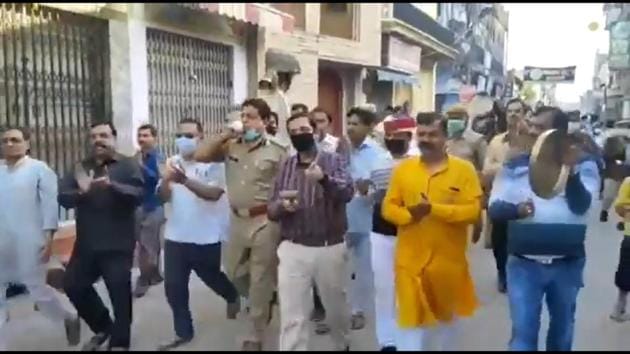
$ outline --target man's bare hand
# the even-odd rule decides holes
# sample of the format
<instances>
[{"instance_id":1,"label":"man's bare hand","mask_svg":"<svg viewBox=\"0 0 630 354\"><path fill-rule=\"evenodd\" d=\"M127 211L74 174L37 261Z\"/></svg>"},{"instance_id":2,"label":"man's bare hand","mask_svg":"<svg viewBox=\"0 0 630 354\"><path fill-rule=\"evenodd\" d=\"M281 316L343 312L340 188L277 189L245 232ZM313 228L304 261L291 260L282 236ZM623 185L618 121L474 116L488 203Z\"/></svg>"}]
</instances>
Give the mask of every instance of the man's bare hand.
<instances>
[{"instance_id":1,"label":"man's bare hand","mask_svg":"<svg viewBox=\"0 0 630 354\"><path fill-rule=\"evenodd\" d=\"M52 251L52 239L49 240L47 239L45 244L42 247L39 252L39 256L41 264L47 264L50 260L51 255Z\"/></svg>"},{"instance_id":2,"label":"man's bare hand","mask_svg":"<svg viewBox=\"0 0 630 354\"><path fill-rule=\"evenodd\" d=\"M312 163L305 171L305 176L309 179L315 181L320 181L324 178L324 174L322 170L318 164L316 163Z\"/></svg>"},{"instance_id":3,"label":"man's bare hand","mask_svg":"<svg viewBox=\"0 0 630 354\"><path fill-rule=\"evenodd\" d=\"M431 207L431 205L423 202L423 203L417 205L412 207L409 207L408 210L411 214L414 221L416 222L420 221L426 216L430 213Z\"/></svg>"},{"instance_id":4,"label":"man's bare hand","mask_svg":"<svg viewBox=\"0 0 630 354\"><path fill-rule=\"evenodd\" d=\"M517 208L518 210L518 214L519 218L526 218L534 215L535 211L535 208L532 200L530 198L529 200L523 203L518 204Z\"/></svg>"},{"instance_id":5,"label":"man's bare hand","mask_svg":"<svg viewBox=\"0 0 630 354\"><path fill-rule=\"evenodd\" d=\"M175 183L182 184L186 182L187 178L186 174L183 168L176 163L171 161L167 166L164 178L166 181Z\"/></svg>"},{"instance_id":6,"label":"man's bare hand","mask_svg":"<svg viewBox=\"0 0 630 354\"><path fill-rule=\"evenodd\" d=\"M93 178L91 182L90 187L105 188L111 185L111 180L110 182L107 166L104 166L104 175L100 177L96 178Z\"/></svg>"},{"instance_id":7,"label":"man's bare hand","mask_svg":"<svg viewBox=\"0 0 630 354\"><path fill-rule=\"evenodd\" d=\"M281 203L283 208L286 212L293 213L294 213L297 211L298 207L298 203L295 201L288 199L282 199Z\"/></svg>"},{"instance_id":8,"label":"man's bare hand","mask_svg":"<svg viewBox=\"0 0 630 354\"><path fill-rule=\"evenodd\" d=\"M75 174L75 178L77 182L79 189L81 193L85 193L89 191L91 185L93 180L94 180L94 171L92 170L86 173L84 169L80 166L76 170Z\"/></svg>"},{"instance_id":9,"label":"man's bare hand","mask_svg":"<svg viewBox=\"0 0 630 354\"><path fill-rule=\"evenodd\" d=\"M623 205L619 205L615 206L615 210L616 212L621 218L626 219L627 216L630 216L630 205L626 204L626 205L621 204Z\"/></svg>"},{"instance_id":10,"label":"man's bare hand","mask_svg":"<svg viewBox=\"0 0 630 354\"><path fill-rule=\"evenodd\" d=\"M369 188L372 182L370 180L364 179L360 179L355 182L356 188L360 195L364 196L368 194L369 192Z\"/></svg>"},{"instance_id":11,"label":"man's bare hand","mask_svg":"<svg viewBox=\"0 0 630 354\"><path fill-rule=\"evenodd\" d=\"M472 243L475 244L480 240L482 233L482 224L480 223L478 223L474 225L472 236Z\"/></svg>"}]
</instances>

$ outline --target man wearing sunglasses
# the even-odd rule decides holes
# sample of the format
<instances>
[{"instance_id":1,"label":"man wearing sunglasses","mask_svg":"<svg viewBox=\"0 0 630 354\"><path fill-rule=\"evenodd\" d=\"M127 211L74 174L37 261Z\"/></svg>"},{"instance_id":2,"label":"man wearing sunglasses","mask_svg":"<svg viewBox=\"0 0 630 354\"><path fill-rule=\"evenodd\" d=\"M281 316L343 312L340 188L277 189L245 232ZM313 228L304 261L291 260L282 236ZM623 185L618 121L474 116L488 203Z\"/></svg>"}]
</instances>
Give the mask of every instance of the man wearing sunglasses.
<instances>
[{"instance_id":1,"label":"man wearing sunglasses","mask_svg":"<svg viewBox=\"0 0 630 354\"><path fill-rule=\"evenodd\" d=\"M249 315L250 319L247 336L243 342L243 351L261 351L264 333L271 318L271 306L276 283L277 259L276 251L280 235L277 223L269 222L267 215L268 210L267 201L274 178L279 170L281 161L285 159L288 153L288 146L265 134L265 128L270 118L271 110L265 100L256 98L246 100L242 105L242 121L243 129L227 131L212 139L197 151L195 159L200 162L225 162L227 191L231 211L230 220L230 236L227 244L224 263L227 275L234 284L241 295L248 298L250 307ZM280 128L285 124L281 119Z\"/></svg>"}]
</instances>

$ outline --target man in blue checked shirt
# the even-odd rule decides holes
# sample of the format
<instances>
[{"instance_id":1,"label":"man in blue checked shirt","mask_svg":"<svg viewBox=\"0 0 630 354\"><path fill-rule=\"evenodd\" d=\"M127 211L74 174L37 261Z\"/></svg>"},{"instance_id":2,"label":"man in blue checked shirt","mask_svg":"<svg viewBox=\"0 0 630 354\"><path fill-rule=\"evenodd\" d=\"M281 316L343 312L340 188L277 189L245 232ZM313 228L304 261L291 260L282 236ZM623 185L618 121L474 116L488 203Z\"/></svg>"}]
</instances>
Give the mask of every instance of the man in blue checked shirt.
<instances>
[{"instance_id":1,"label":"man in blue checked shirt","mask_svg":"<svg viewBox=\"0 0 630 354\"><path fill-rule=\"evenodd\" d=\"M365 325L365 313L371 310L368 306L373 306L373 275L371 260L370 234L372 230L373 200L369 194L371 184L370 177L372 171L378 167L377 163L387 151L380 147L377 142L368 137L377 121L376 115L370 111L358 108L354 108L349 111L347 133L351 143L350 156L350 173L355 185L356 194L346 208L348 227L346 241L351 255L353 274L349 288L350 302L352 309L352 318L351 329L360 331Z\"/></svg>"},{"instance_id":2,"label":"man in blue checked shirt","mask_svg":"<svg viewBox=\"0 0 630 354\"><path fill-rule=\"evenodd\" d=\"M136 217L137 227L136 233L138 244L138 261L140 272L133 295L138 298L143 297L151 286L161 283L163 279L159 269L161 246L160 233L165 220L164 211L156 190L157 185L160 179L160 167L164 165L165 159L156 147L157 130L152 124L146 124L139 127L137 135L138 143L141 149L137 156L142 168L144 183L144 197L142 205L138 208Z\"/></svg>"}]
</instances>

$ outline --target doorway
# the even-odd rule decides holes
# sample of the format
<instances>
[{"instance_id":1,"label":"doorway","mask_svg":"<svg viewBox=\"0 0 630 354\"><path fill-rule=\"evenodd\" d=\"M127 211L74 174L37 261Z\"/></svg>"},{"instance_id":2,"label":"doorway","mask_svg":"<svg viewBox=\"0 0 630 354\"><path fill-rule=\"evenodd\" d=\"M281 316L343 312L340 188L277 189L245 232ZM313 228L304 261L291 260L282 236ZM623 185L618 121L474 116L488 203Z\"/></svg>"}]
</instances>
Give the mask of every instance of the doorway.
<instances>
[{"instance_id":1,"label":"doorway","mask_svg":"<svg viewBox=\"0 0 630 354\"><path fill-rule=\"evenodd\" d=\"M337 72L333 69L327 68L320 68L318 74L319 78L318 83L318 105L329 113L333 120L333 134L337 136L343 136L343 124L344 120L342 108L343 98L343 87L341 78Z\"/></svg>"}]
</instances>

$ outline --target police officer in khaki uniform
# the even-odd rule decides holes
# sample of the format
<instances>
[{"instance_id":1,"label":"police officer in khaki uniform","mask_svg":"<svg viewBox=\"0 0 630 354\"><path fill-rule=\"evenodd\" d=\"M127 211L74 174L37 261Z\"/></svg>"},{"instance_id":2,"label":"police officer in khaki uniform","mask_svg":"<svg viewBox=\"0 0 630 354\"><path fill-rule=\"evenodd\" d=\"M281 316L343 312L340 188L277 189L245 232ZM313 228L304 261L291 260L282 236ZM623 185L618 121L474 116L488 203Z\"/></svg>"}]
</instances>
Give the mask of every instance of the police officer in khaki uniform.
<instances>
[{"instance_id":1,"label":"police officer in khaki uniform","mask_svg":"<svg viewBox=\"0 0 630 354\"><path fill-rule=\"evenodd\" d=\"M249 298L250 308L249 332L243 343L243 350L262 350L263 335L271 316L271 302L276 283L277 269L277 260L276 251L280 238L278 225L269 221L267 217L267 202L271 186L281 163L287 156L288 146L271 137L265 135L266 124L270 118L270 108L263 99L248 99L242 105L243 132L237 132L233 130L219 135L197 151L196 160L203 162L225 162L228 197L232 211L230 238L225 249L224 262L227 275L237 288L241 295Z\"/></svg>"},{"instance_id":2,"label":"police officer in khaki uniform","mask_svg":"<svg viewBox=\"0 0 630 354\"><path fill-rule=\"evenodd\" d=\"M484 136L472 130L472 121L470 118L469 112L463 105L458 105L453 107L446 113L448 134L447 149L448 153L471 162L478 172L482 171L487 145ZM483 225L482 221L478 221L474 226L472 233L472 241L475 243L480 239Z\"/></svg>"}]
</instances>

